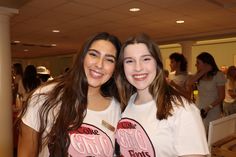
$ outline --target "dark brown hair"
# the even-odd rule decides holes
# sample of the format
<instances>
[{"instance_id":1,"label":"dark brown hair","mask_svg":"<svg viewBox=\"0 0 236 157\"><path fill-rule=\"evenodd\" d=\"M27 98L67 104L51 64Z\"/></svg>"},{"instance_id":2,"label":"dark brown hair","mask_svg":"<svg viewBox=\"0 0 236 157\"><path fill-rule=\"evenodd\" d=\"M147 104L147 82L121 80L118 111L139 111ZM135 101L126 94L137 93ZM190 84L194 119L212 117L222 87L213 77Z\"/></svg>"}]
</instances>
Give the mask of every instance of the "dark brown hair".
<instances>
[{"instance_id":1,"label":"dark brown hair","mask_svg":"<svg viewBox=\"0 0 236 157\"><path fill-rule=\"evenodd\" d=\"M117 50L116 56L117 58L119 53L121 44L116 36L103 32L95 35L87 40L78 54L76 58L72 67L68 72L64 74L45 84L44 86L48 86L50 84L54 84L53 89L46 93L33 93L28 100L29 100L33 97L38 97L34 100L44 100L43 104L39 111L40 120L39 139L38 143L41 151L43 145L48 145L50 157L63 157L68 156L68 149L70 142L68 132L80 127L86 114L87 102L88 84L84 69L84 59L89 49L94 42L98 40L105 40L111 42ZM105 97L115 97L119 101L118 93L113 76L106 83L102 85L101 90L101 94ZM44 138L42 133L45 133L49 120L48 115L55 111L53 110L60 108L57 114L53 118L54 125L52 127L50 132ZM25 113L27 109L27 105L21 114L20 118L22 118ZM45 140L44 144L42 142Z\"/></svg>"}]
</instances>

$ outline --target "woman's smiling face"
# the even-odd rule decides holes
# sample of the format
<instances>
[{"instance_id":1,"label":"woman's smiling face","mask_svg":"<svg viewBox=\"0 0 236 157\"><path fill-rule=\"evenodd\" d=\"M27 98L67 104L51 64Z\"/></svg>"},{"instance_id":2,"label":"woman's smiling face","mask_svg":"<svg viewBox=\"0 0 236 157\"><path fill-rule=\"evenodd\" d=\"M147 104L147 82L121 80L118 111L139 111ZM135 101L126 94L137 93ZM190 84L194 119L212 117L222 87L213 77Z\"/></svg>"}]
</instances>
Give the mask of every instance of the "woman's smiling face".
<instances>
[{"instance_id":1,"label":"woman's smiling face","mask_svg":"<svg viewBox=\"0 0 236 157\"><path fill-rule=\"evenodd\" d=\"M91 87L95 88L99 88L111 78L113 74L115 66L116 60L116 56L117 52L115 47L111 42L104 40L98 40L94 42L89 49L85 57L84 64L84 68L86 76L88 81L88 85Z\"/></svg>"},{"instance_id":2,"label":"woman's smiling face","mask_svg":"<svg viewBox=\"0 0 236 157\"><path fill-rule=\"evenodd\" d=\"M123 63L124 65L124 71L127 79L138 91L140 90L144 90L148 89L150 85L153 81L156 76L157 67L156 62L152 55L150 53L146 45L142 43L134 43L136 44L131 44L124 48L124 59Z\"/></svg>"}]
</instances>

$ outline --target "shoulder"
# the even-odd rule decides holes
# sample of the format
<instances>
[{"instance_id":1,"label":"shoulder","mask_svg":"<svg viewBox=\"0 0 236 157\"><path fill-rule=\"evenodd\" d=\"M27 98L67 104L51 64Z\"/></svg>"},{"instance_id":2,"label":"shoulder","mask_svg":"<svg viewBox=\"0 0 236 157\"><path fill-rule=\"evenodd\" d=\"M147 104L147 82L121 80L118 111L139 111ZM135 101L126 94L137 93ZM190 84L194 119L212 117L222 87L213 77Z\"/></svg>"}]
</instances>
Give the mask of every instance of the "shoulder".
<instances>
[{"instance_id":1,"label":"shoulder","mask_svg":"<svg viewBox=\"0 0 236 157\"><path fill-rule=\"evenodd\" d=\"M199 110L194 103L188 101L183 97L181 97L182 102L178 100L175 100L175 102L172 102L173 108L173 114L172 112L173 116L179 115L178 116L182 114L199 114Z\"/></svg>"},{"instance_id":2,"label":"shoulder","mask_svg":"<svg viewBox=\"0 0 236 157\"><path fill-rule=\"evenodd\" d=\"M220 71L217 71L216 76L218 77L222 77L226 78L224 73Z\"/></svg>"},{"instance_id":3,"label":"shoulder","mask_svg":"<svg viewBox=\"0 0 236 157\"><path fill-rule=\"evenodd\" d=\"M48 94L56 85L56 83L54 83L52 84L44 85L37 88L32 94L29 99L28 105L29 104L31 106L33 106L37 104L38 106L38 104L42 104L45 101Z\"/></svg>"},{"instance_id":4,"label":"shoulder","mask_svg":"<svg viewBox=\"0 0 236 157\"><path fill-rule=\"evenodd\" d=\"M49 92L53 89L54 89L54 88L56 85L56 83L50 83L52 84L43 85L39 86L34 92L33 95L41 94L45 94Z\"/></svg>"},{"instance_id":5,"label":"shoulder","mask_svg":"<svg viewBox=\"0 0 236 157\"><path fill-rule=\"evenodd\" d=\"M226 84L226 79L227 81L225 74L223 72L219 71L218 71L214 77L215 77L216 81L224 84L225 82Z\"/></svg>"}]
</instances>

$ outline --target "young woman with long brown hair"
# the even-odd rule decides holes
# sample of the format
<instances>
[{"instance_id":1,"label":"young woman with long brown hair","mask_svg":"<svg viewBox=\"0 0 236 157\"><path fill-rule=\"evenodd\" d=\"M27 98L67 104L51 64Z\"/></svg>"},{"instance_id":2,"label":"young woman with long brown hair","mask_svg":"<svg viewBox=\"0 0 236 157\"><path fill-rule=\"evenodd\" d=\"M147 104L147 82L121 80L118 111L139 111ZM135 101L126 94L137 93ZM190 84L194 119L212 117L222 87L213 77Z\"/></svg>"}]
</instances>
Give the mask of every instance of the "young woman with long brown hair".
<instances>
[{"instance_id":1,"label":"young woman with long brown hair","mask_svg":"<svg viewBox=\"0 0 236 157\"><path fill-rule=\"evenodd\" d=\"M119 98L117 93L117 89L113 77L113 73L116 66L116 61L120 48L120 42L117 37L104 32L97 34L89 39L84 45L78 55L70 71L38 88L29 98L26 106L21 115L20 131L18 153L18 157L56 157L79 156L83 157L87 156L108 157L113 156L114 148L114 136L117 123L120 118L120 106L118 102Z\"/></svg>"}]
</instances>

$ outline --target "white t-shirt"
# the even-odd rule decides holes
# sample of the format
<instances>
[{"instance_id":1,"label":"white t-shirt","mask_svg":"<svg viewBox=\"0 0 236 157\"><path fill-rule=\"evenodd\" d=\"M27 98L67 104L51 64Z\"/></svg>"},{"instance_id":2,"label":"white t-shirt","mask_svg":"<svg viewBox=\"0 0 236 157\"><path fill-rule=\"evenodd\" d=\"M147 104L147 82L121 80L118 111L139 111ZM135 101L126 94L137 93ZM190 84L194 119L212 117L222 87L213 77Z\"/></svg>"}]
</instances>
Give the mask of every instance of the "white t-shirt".
<instances>
[{"instance_id":1,"label":"white t-shirt","mask_svg":"<svg viewBox=\"0 0 236 157\"><path fill-rule=\"evenodd\" d=\"M83 123L79 129L69 132L68 133L70 137L71 143L68 150L68 154L74 157L80 156L81 157L91 156L102 157L109 157L113 156L114 151L114 147L115 131L111 129L116 129L117 124L121 117L121 112L119 103L113 97L111 103L109 107L102 111L93 111L88 109ZM39 97L35 96L30 101L28 109L26 113L22 119L23 123L37 131L39 131L40 124L39 115L39 110L45 100L44 96ZM60 107L56 107L53 111L51 110L48 116L49 118L48 124L45 131L43 136L45 136L51 129L54 123L52 120L53 119L53 115L57 115L58 111L59 111ZM55 85L49 85L37 90L34 95L41 93L46 93L50 91ZM38 157L49 157L48 146L44 146Z\"/></svg>"},{"instance_id":2,"label":"white t-shirt","mask_svg":"<svg viewBox=\"0 0 236 157\"><path fill-rule=\"evenodd\" d=\"M154 100L144 104L138 105L133 104L136 94L131 97L131 98L125 110L122 115L122 119L118 123L116 135L117 142L120 146L120 150L121 154L125 157L139 156L152 157L175 157L184 155L195 154L200 154L204 155L209 154L205 131L203 125L200 115L199 111L194 104L188 104L184 99L184 107L180 106L179 107L175 106L173 112L173 116L169 117L165 120L158 120L156 117L156 113L157 109Z\"/></svg>"}]
</instances>

